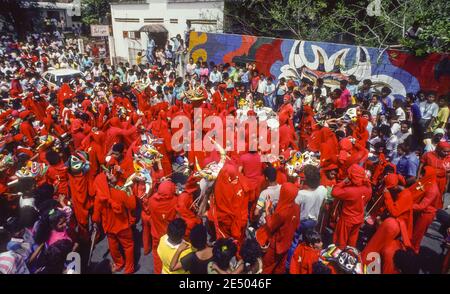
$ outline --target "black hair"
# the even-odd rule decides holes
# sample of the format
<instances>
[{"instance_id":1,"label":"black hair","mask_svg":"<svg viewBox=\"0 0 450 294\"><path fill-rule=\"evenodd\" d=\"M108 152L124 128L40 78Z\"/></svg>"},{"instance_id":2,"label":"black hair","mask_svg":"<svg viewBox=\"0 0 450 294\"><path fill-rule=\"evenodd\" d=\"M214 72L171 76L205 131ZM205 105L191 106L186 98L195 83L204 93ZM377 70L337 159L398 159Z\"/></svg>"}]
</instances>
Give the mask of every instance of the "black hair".
<instances>
[{"instance_id":1,"label":"black hair","mask_svg":"<svg viewBox=\"0 0 450 294\"><path fill-rule=\"evenodd\" d=\"M268 167L264 169L264 174L267 179L271 182L274 182L276 179L276 169L272 166L268 166Z\"/></svg>"},{"instance_id":2,"label":"black hair","mask_svg":"<svg viewBox=\"0 0 450 294\"><path fill-rule=\"evenodd\" d=\"M63 101L63 105L66 106L72 103L72 100L70 99L64 99Z\"/></svg>"},{"instance_id":3,"label":"black hair","mask_svg":"<svg viewBox=\"0 0 450 294\"><path fill-rule=\"evenodd\" d=\"M251 266L255 264L259 258L263 257L263 253L261 248L258 242L254 239L248 239L246 240L245 240L240 249L239 253L242 258L244 262L244 267L247 272L249 271Z\"/></svg>"},{"instance_id":4,"label":"black hair","mask_svg":"<svg viewBox=\"0 0 450 294\"><path fill-rule=\"evenodd\" d=\"M120 142L115 144L112 147L112 151L115 152L121 153L123 152L125 147L123 143Z\"/></svg>"},{"instance_id":5,"label":"black hair","mask_svg":"<svg viewBox=\"0 0 450 294\"><path fill-rule=\"evenodd\" d=\"M35 189L33 193L33 197L35 198L35 204L36 208L40 211L46 209L46 207L54 206L58 203L54 200L53 199L54 189L53 185L46 183L40 186L36 189Z\"/></svg>"},{"instance_id":6,"label":"black hair","mask_svg":"<svg viewBox=\"0 0 450 294\"><path fill-rule=\"evenodd\" d=\"M232 238L225 239L223 237L222 239L218 239L215 243L213 249L213 260L221 270L227 270L229 267L231 259L234 257L237 251L237 248Z\"/></svg>"},{"instance_id":7,"label":"black hair","mask_svg":"<svg viewBox=\"0 0 450 294\"><path fill-rule=\"evenodd\" d=\"M58 153L52 150L49 150L46 154L46 158L50 165L54 165L58 164L61 160L61 159Z\"/></svg>"},{"instance_id":8,"label":"black hair","mask_svg":"<svg viewBox=\"0 0 450 294\"><path fill-rule=\"evenodd\" d=\"M391 134L391 128L389 126L385 125L381 125L378 129L378 130L382 135L387 136L391 136L392 132Z\"/></svg>"},{"instance_id":9,"label":"black hair","mask_svg":"<svg viewBox=\"0 0 450 294\"><path fill-rule=\"evenodd\" d=\"M404 120L402 122L401 120L401 125L404 124L408 126L409 128L411 125L412 124L408 121Z\"/></svg>"},{"instance_id":10,"label":"black hair","mask_svg":"<svg viewBox=\"0 0 450 294\"><path fill-rule=\"evenodd\" d=\"M181 243L182 240L184 235L185 235L186 229L187 226L185 221L184 220L180 218L176 218L169 223L167 230L167 234L170 240L171 241L175 242L177 244Z\"/></svg>"},{"instance_id":11,"label":"black hair","mask_svg":"<svg viewBox=\"0 0 450 294\"><path fill-rule=\"evenodd\" d=\"M321 236L318 232L314 230L311 230L304 233L304 239L307 244L310 245L316 244L321 242L322 241Z\"/></svg>"},{"instance_id":12,"label":"black hair","mask_svg":"<svg viewBox=\"0 0 450 294\"><path fill-rule=\"evenodd\" d=\"M47 211L46 211L42 214L36 230L35 240L37 244L41 244L45 242L49 239L51 231L55 228L61 219L66 217L65 213L61 211L56 208L54 208Z\"/></svg>"},{"instance_id":13,"label":"black hair","mask_svg":"<svg viewBox=\"0 0 450 294\"><path fill-rule=\"evenodd\" d=\"M393 258L395 267L403 274L418 274L420 269L420 264L418 261L418 257L412 249L409 249L405 250L397 250L395 253Z\"/></svg>"},{"instance_id":14,"label":"black hair","mask_svg":"<svg viewBox=\"0 0 450 294\"><path fill-rule=\"evenodd\" d=\"M65 262L68 254L72 251L73 246L73 242L67 239L63 239L56 242L50 246L44 251L42 261L42 265L46 267L42 273L49 274L62 274L65 268Z\"/></svg>"},{"instance_id":15,"label":"black hair","mask_svg":"<svg viewBox=\"0 0 450 294\"><path fill-rule=\"evenodd\" d=\"M190 234L190 241L193 247L198 250L202 250L206 248L207 244L207 231L206 227L201 224L197 224L199 225L194 226L191 231Z\"/></svg>"},{"instance_id":16,"label":"black hair","mask_svg":"<svg viewBox=\"0 0 450 294\"><path fill-rule=\"evenodd\" d=\"M320 172L318 168L312 165L306 165L304 169L305 181L306 184L312 189L316 189L320 184Z\"/></svg>"}]
</instances>

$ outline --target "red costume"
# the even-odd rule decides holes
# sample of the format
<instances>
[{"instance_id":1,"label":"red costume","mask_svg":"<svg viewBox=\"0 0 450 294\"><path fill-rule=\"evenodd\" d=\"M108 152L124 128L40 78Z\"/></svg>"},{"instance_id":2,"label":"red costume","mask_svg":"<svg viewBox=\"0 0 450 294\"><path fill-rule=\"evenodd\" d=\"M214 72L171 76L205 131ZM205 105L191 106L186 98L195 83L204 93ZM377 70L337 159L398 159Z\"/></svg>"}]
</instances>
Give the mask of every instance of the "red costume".
<instances>
[{"instance_id":1,"label":"red costume","mask_svg":"<svg viewBox=\"0 0 450 294\"><path fill-rule=\"evenodd\" d=\"M437 182L436 169L430 166L425 166L425 177L431 179L426 187L424 195L422 199L417 203L413 205L414 215L414 226L412 238L411 242L414 249L416 253L419 253L420 247L421 242L428 228L433 221L437 210L439 209L439 205L441 196Z\"/></svg>"},{"instance_id":2,"label":"red costume","mask_svg":"<svg viewBox=\"0 0 450 294\"><path fill-rule=\"evenodd\" d=\"M436 169L436 180L439 188L440 194L438 198L437 208L442 210L443 206L443 202L442 195L444 195L447 185L447 171L450 166L450 155L443 158L438 155L437 151L426 152L421 158L420 161L424 166L430 166ZM437 148L441 147L442 148L445 144L438 144Z\"/></svg>"},{"instance_id":3,"label":"red costume","mask_svg":"<svg viewBox=\"0 0 450 294\"><path fill-rule=\"evenodd\" d=\"M342 200L342 209L333 238L335 244L343 249L348 245L351 246L356 247L360 227L364 221L364 208L367 201L371 198L372 190L363 168L355 164L348 169L348 174L351 184L344 181L337 184L333 189L331 195L337 199Z\"/></svg>"},{"instance_id":4,"label":"red costume","mask_svg":"<svg viewBox=\"0 0 450 294\"><path fill-rule=\"evenodd\" d=\"M150 212L150 220L152 241L152 245L154 264L154 273L160 274L162 270L162 263L157 253L157 247L161 237L166 233L168 224L174 219L176 218L176 211L177 199L175 193L176 188L173 182L169 181L165 181L159 185L157 192L153 194L149 200L148 209Z\"/></svg>"},{"instance_id":5,"label":"red costume","mask_svg":"<svg viewBox=\"0 0 450 294\"><path fill-rule=\"evenodd\" d=\"M100 173L96 178L95 184L96 186L96 195L92 220L97 223L101 223L103 229L107 235L111 255L116 269L120 269L125 265L125 273L130 274L134 272L134 243L129 211L136 209L136 201L135 197L130 196L125 192L114 187L109 187L105 173ZM125 261L119 249L119 243L122 247L125 254Z\"/></svg>"},{"instance_id":6,"label":"red costume","mask_svg":"<svg viewBox=\"0 0 450 294\"><path fill-rule=\"evenodd\" d=\"M313 264L319 260L320 254L320 250L315 249L302 242L295 250L290 263L290 271L289 269L290 274L313 274Z\"/></svg>"},{"instance_id":7,"label":"red costume","mask_svg":"<svg viewBox=\"0 0 450 294\"><path fill-rule=\"evenodd\" d=\"M284 273L287 254L294 236L295 231L298 227L300 219L300 208L294 201L299 189L293 183L286 183L281 186L279 202L273 214L269 216L266 216L266 224L260 229L265 231L269 237L270 244L263 258L263 273L268 274L280 274Z\"/></svg>"},{"instance_id":8,"label":"red costume","mask_svg":"<svg viewBox=\"0 0 450 294\"><path fill-rule=\"evenodd\" d=\"M362 254L363 261L366 262L366 255L372 252L381 252L384 246L401 236L404 243L411 247L410 239L412 235L413 219L412 211L413 203L412 193L406 189L398 193L395 202L393 199L391 193L386 189L384 193L384 201L386 208L389 213L390 217L382 223L363 251ZM396 174L389 174L385 179L385 188L388 189L398 186L400 180L402 185L406 185L403 177Z\"/></svg>"},{"instance_id":9,"label":"red costume","mask_svg":"<svg viewBox=\"0 0 450 294\"><path fill-rule=\"evenodd\" d=\"M80 172L76 174L69 173L69 185L72 205L75 217L79 226L79 233L83 240L87 241L89 238L88 234L89 214L89 210L91 206L91 202L88 196L88 192L89 184L88 177L84 173Z\"/></svg>"},{"instance_id":10,"label":"red costume","mask_svg":"<svg viewBox=\"0 0 450 294\"><path fill-rule=\"evenodd\" d=\"M221 170L216 181L214 191L214 199L212 207L212 211L210 217L215 221L217 234L218 238L223 238L232 237L241 242L248 219L248 208L249 194L251 193L250 188L246 180L239 174L236 166L227 163Z\"/></svg>"},{"instance_id":11,"label":"red costume","mask_svg":"<svg viewBox=\"0 0 450 294\"><path fill-rule=\"evenodd\" d=\"M186 232L185 236L188 237L192 228L196 225L201 223L200 219L194 212L192 207L193 201L193 194L198 188L196 180L194 177L190 177L187 182L183 192L177 198L177 205L176 209L180 217L186 222L187 226Z\"/></svg>"}]
</instances>

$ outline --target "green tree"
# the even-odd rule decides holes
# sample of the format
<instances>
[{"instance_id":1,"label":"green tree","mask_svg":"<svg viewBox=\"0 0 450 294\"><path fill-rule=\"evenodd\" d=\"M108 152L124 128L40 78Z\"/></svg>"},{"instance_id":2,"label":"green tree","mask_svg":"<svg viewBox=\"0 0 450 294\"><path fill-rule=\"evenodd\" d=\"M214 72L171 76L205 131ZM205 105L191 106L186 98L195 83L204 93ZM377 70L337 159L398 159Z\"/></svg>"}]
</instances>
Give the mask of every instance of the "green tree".
<instances>
[{"instance_id":1,"label":"green tree","mask_svg":"<svg viewBox=\"0 0 450 294\"><path fill-rule=\"evenodd\" d=\"M94 24L106 24L109 22L110 12L110 2L112 1L106 0L82 0L81 6L82 22L87 25Z\"/></svg>"},{"instance_id":2,"label":"green tree","mask_svg":"<svg viewBox=\"0 0 450 294\"><path fill-rule=\"evenodd\" d=\"M227 1L224 12L226 19L225 31L272 37L286 37L307 40L337 42L376 47L382 50L389 48L406 48L418 55L434 52L447 52L449 43L450 20L449 16L450 6L450 1L444 0L380 0L380 10L374 15L370 16L367 12L367 6L373 0L331 0L327 1L319 0L274 0L270 1L258 0L245 0L241 1ZM417 20L422 30L418 40L414 40L404 37L407 30Z\"/></svg>"}]
</instances>

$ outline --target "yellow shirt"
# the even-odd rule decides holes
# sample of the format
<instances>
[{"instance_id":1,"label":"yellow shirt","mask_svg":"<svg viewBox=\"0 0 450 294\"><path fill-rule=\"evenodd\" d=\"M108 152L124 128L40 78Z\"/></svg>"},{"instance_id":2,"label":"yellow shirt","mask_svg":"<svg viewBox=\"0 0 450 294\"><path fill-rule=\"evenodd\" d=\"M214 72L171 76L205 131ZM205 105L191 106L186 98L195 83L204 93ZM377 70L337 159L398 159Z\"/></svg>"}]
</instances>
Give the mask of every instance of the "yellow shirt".
<instances>
[{"instance_id":1,"label":"yellow shirt","mask_svg":"<svg viewBox=\"0 0 450 294\"><path fill-rule=\"evenodd\" d=\"M170 271L170 264L174 255L177 250L179 245L173 245L169 243L168 239L168 235L167 234L163 236L162 236L159 243L157 250L157 252L162 262L162 274L186 274L190 272L185 271L182 269L175 271ZM190 246L187 250L183 251L180 255L180 259L192 252L192 250Z\"/></svg>"},{"instance_id":2,"label":"yellow shirt","mask_svg":"<svg viewBox=\"0 0 450 294\"><path fill-rule=\"evenodd\" d=\"M449 115L450 112L448 107L443 107L441 108L440 108L433 127L433 130L436 130L441 124L440 128L445 128Z\"/></svg>"},{"instance_id":3,"label":"yellow shirt","mask_svg":"<svg viewBox=\"0 0 450 294\"><path fill-rule=\"evenodd\" d=\"M136 64L139 65L142 63L142 56L136 56Z\"/></svg>"}]
</instances>

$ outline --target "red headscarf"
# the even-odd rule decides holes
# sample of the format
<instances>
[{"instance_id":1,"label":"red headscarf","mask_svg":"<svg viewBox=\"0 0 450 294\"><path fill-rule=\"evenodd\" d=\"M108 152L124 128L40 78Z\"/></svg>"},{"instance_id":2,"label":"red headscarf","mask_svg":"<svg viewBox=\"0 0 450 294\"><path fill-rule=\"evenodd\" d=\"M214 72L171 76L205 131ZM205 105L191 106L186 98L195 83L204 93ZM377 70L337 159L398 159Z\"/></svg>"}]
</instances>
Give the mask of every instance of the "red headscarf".
<instances>
[{"instance_id":1,"label":"red headscarf","mask_svg":"<svg viewBox=\"0 0 450 294\"><path fill-rule=\"evenodd\" d=\"M348 176L350 180L354 185L359 186L367 185L369 183L369 179L367 177L365 170L360 166L356 164L353 164L348 170Z\"/></svg>"},{"instance_id":2,"label":"red headscarf","mask_svg":"<svg viewBox=\"0 0 450 294\"><path fill-rule=\"evenodd\" d=\"M406 182L403 176L398 174L391 173L385 177L385 187L388 189L393 188L400 184L404 186L405 184L406 186Z\"/></svg>"},{"instance_id":3,"label":"red headscarf","mask_svg":"<svg viewBox=\"0 0 450 294\"><path fill-rule=\"evenodd\" d=\"M340 142L339 140L339 145L340 149L345 151L349 152L353 149L353 145L349 138L343 138Z\"/></svg>"},{"instance_id":4,"label":"red headscarf","mask_svg":"<svg viewBox=\"0 0 450 294\"><path fill-rule=\"evenodd\" d=\"M298 188L295 184L288 182L284 183L281 187L279 200L275 210L275 213L281 213L285 210L289 209L296 205L294 201L298 193Z\"/></svg>"}]
</instances>

